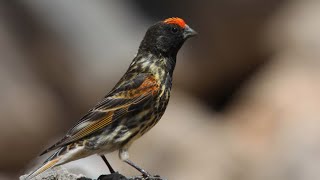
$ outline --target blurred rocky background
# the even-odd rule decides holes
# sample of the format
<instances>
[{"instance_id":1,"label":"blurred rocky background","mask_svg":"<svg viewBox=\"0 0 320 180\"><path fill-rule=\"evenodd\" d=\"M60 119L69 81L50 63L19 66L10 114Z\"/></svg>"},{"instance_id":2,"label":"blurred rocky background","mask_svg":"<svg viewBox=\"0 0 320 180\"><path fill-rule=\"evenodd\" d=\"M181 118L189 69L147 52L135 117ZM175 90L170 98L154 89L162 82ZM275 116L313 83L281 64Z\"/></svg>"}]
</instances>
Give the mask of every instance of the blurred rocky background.
<instances>
[{"instance_id":1,"label":"blurred rocky background","mask_svg":"<svg viewBox=\"0 0 320 180\"><path fill-rule=\"evenodd\" d=\"M0 179L15 179L27 172L43 160L37 157L40 152L60 138L82 115L110 90L125 71L135 54L139 44L148 26L167 17L178 16L184 18L189 25L199 32L199 36L188 41L179 53L172 97L165 115L156 127L133 145L130 152L132 160L151 172L173 180L196 179L231 180L311 180L320 179L320 4L319 0L211 0L206 1L176 0L150 1L146 0L130 1L43 1L39 0L27 1L9 1L0 1L0 145ZM96 156L69 163L63 167L71 171L95 178L108 172L102 160ZM114 167L125 175L133 175L138 173L118 159L117 153L107 155Z\"/></svg>"}]
</instances>

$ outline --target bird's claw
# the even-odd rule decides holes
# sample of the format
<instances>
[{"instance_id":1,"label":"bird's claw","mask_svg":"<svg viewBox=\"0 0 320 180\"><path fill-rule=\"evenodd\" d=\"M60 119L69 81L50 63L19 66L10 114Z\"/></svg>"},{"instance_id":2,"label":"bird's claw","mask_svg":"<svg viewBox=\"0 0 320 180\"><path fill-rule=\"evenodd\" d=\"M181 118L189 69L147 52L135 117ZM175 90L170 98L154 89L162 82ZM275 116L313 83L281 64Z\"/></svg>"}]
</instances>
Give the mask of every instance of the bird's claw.
<instances>
[{"instance_id":1,"label":"bird's claw","mask_svg":"<svg viewBox=\"0 0 320 180\"><path fill-rule=\"evenodd\" d=\"M151 176L150 175L142 174L142 177L145 179L149 179Z\"/></svg>"},{"instance_id":2,"label":"bird's claw","mask_svg":"<svg viewBox=\"0 0 320 180\"><path fill-rule=\"evenodd\" d=\"M145 179L150 179L148 178L152 177L152 175L145 171L144 172L143 170L142 175Z\"/></svg>"}]
</instances>

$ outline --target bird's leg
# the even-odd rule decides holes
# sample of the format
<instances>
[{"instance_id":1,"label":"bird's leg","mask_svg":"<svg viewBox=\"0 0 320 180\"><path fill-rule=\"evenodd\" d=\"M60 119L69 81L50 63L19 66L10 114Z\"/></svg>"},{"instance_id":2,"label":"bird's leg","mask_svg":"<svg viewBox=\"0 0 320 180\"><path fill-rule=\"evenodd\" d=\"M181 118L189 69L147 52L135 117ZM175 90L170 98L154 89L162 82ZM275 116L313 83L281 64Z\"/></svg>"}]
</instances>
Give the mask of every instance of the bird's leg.
<instances>
[{"instance_id":1,"label":"bird's leg","mask_svg":"<svg viewBox=\"0 0 320 180\"><path fill-rule=\"evenodd\" d=\"M120 149L119 151L119 155L120 159L136 169L137 170L142 173L143 176L147 177L151 177L151 173L150 175L148 172L141 168L137 165L131 161L129 159L129 154L127 149Z\"/></svg>"},{"instance_id":2,"label":"bird's leg","mask_svg":"<svg viewBox=\"0 0 320 180\"><path fill-rule=\"evenodd\" d=\"M114 170L104 155L100 155L100 156L108 167L109 170L111 174L116 172Z\"/></svg>"},{"instance_id":3,"label":"bird's leg","mask_svg":"<svg viewBox=\"0 0 320 180\"><path fill-rule=\"evenodd\" d=\"M128 159L123 161L125 162L136 169L137 170L143 174L143 176L147 177L151 177L151 175L146 171L138 166L134 163Z\"/></svg>"}]
</instances>

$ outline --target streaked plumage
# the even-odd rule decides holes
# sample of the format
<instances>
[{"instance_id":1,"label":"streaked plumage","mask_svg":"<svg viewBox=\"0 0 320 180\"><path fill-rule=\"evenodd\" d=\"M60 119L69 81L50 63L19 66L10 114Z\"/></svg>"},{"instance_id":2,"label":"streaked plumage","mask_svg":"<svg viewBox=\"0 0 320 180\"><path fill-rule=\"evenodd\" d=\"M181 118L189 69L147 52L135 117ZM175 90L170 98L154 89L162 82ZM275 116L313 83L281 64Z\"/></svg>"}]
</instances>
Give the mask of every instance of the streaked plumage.
<instances>
[{"instance_id":1,"label":"streaked plumage","mask_svg":"<svg viewBox=\"0 0 320 180\"><path fill-rule=\"evenodd\" d=\"M140 46L136 57L134 58L127 71L113 89L93 108L84 116L81 118L73 128L69 130L65 137L42 153L41 155L53 150L57 150L54 154L48 158L42 166L30 174L28 178L33 177L50 168L75 160L95 154L103 154L119 150L119 154L120 158L140 171L145 175L150 175L134 164L128 158L128 149L134 140L140 137L149 130L159 121L165 110L169 100L172 83L172 76L175 66L177 53L180 48L186 39L196 34L195 32L185 24L183 20L179 18L170 18L163 21L159 22L149 28Z\"/></svg>"}]
</instances>

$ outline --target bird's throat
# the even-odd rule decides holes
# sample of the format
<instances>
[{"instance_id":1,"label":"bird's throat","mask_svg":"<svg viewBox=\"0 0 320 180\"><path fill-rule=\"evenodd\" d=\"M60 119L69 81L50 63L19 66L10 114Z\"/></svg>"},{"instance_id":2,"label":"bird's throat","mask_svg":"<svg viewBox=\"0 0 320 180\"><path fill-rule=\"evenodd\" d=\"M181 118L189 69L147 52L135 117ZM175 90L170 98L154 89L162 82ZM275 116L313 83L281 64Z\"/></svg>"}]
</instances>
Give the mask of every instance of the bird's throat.
<instances>
[{"instance_id":1,"label":"bird's throat","mask_svg":"<svg viewBox=\"0 0 320 180\"><path fill-rule=\"evenodd\" d=\"M174 57L163 57L149 53L150 54L141 54L139 52L132 62L130 66L128 71L133 72L150 73L156 75L154 76L159 76L159 79L166 78L164 77L168 75L172 76L175 66L176 62L176 58Z\"/></svg>"}]
</instances>

